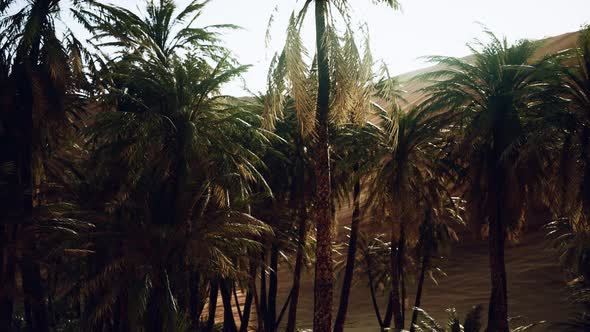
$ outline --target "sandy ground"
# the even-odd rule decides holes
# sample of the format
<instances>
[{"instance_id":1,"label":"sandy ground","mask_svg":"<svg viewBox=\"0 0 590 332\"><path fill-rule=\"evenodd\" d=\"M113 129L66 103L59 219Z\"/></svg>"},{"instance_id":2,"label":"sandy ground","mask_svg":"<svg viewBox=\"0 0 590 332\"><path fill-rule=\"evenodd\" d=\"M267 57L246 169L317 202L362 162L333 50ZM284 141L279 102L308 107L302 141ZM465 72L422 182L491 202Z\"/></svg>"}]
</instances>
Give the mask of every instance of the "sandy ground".
<instances>
[{"instance_id":1,"label":"sandy ground","mask_svg":"<svg viewBox=\"0 0 590 332\"><path fill-rule=\"evenodd\" d=\"M531 331L558 331L551 323L566 321L575 309L566 299L568 293L565 280L556 262L556 258L550 249L542 230L538 230L522 237L520 243L509 246L506 251L506 259L508 278L509 316L514 318L511 325L515 327L541 321L547 321ZM471 307L478 304L484 305L484 327L487 316L487 304L489 297L489 273L486 243L482 241L473 241L453 248L450 256L441 262L441 266L448 276L437 278L438 285L426 278L421 306L441 323L445 323L448 316L445 310L452 307L456 308L462 320ZM355 332L366 331L379 331L376 317L374 313L366 279L360 277L351 291L345 331ZM298 309L298 327L311 331L313 315L313 271L307 271L303 280ZM284 265L279 274L279 311L287 296L291 286L291 271ZM408 279L407 309L414 303L415 283ZM223 321L222 304L218 301L217 322ZM339 282L335 290L334 306L337 306L340 287ZM380 302L383 312L386 302L385 297L380 293ZM412 314L408 309L406 316L408 325ZM256 319L254 315L250 323L255 325ZM285 316L280 327L282 329L286 320ZM238 300L243 304L243 296Z\"/></svg>"},{"instance_id":2,"label":"sandy ground","mask_svg":"<svg viewBox=\"0 0 590 332\"><path fill-rule=\"evenodd\" d=\"M522 316L512 321L514 327L544 320L548 322L533 331L555 331L549 323L564 321L574 309L566 300L567 291L564 280L553 255L550 251L541 231L537 231L522 238L521 242L507 249L506 258L508 277L509 313L511 317ZM489 279L488 258L485 243L480 242L461 246L453 249L451 256L442 263L443 270L447 273L446 277L437 278L438 286L431 279L426 279L423 297L423 308L439 321L444 322L447 316L445 308L455 307L462 318L473 305L479 304L486 305L489 298ZM366 280L362 279L352 288L345 331L378 331L378 326L372 306ZM298 326L311 329L313 316L313 276L308 273L304 282L298 310ZM280 290L280 303L289 294L290 278L281 273ZM409 302L413 304L415 284L409 284L408 291ZM386 301L382 296L381 303L384 308ZM408 312L406 316L409 322L412 313ZM339 293L339 286L335 294Z\"/></svg>"}]
</instances>

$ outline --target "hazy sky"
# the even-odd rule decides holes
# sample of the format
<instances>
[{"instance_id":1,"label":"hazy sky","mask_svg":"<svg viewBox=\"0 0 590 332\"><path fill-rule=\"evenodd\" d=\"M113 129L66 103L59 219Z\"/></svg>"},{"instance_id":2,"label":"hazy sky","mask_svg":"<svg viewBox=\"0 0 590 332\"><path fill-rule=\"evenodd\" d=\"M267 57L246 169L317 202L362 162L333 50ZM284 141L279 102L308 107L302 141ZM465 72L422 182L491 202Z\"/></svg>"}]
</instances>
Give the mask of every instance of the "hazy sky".
<instances>
[{"instance_id":1,"label":"hazy sky","mask_svg":"<svg viewBox=\"0 0 590 332\"><path fill-rule=\"evenodd\" d=\"M424 67L424 62L417 58L427 55L441 55L462 56L470 54L465 44L482 35L481 23L500 36L506 36L510 40L525 38L538 39L576 30L583 24L590 23L590 0L400 0L403 11L395 12L382 5L373 5L371 0L348 0L354 11L355 21L368 23L372 51L375 59L384 61L393 73L401 73ZM305 0L212 0L207 6L201 19L197 20L196 25L230 23L242 26L242 30L230 31L223 35L224 44L231 49L243 64L254 65L243 78L251 91L264 91L267 70L270 59L283 43L287 21L292 11L301 7ZM272 30L272 42L269 48L265 47L265 33L269 17L277 4L279 9ZM227 85L224 92L236 95L245 94L242 82L237 81ZM304 33L309 49L313 51L313 29L307 29ZM142 0L111 1L126 7L136 7ZM189 0L177 0L179 7L186 4Z\"/></svg>"}]
</instances>

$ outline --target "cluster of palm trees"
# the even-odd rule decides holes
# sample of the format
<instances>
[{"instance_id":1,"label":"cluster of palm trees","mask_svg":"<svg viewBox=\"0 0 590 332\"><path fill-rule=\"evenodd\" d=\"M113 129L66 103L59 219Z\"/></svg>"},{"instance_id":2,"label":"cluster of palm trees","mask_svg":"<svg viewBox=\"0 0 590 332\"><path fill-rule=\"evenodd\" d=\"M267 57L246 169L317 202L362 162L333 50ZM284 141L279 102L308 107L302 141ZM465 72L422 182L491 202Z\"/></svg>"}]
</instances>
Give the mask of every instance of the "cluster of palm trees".
<instances>
[{"instance_id":1,"label":"cluster of palm trees","mask_svg":"<svg viewBox=\"0 0 590 332\"><path fill-rule=\"evenodd\" d=\"M421 104L406 106L399 82L384 69L376 75L368 44L353 34L351 11L346 0L308 0L291 16L283 50L274 57L268 76L268 91L255 97L238 98L221 94L221 86L246 71L220 43L220 34L234 25L196 26L207 2L194 1L179 9L173 0L147 1L141 13L95 1L32 0L25 3L0 0L0 105L0 190L1 200L0 251L0 331L88 330L93 331L246 331L252 327L266 332L297 329L297 307L303 270L315 262L313 331L343 331L354 277L367 276L379 327L422 331L435 324L420 307L425 276L436 270L439 255L457 236L455 229L465 223L489 240L491 289L487 331L508 331L507 282L504 259L505 242L519 235L530 203L547 205L555 221L548 225L568 274L575 280L577 298L589 304L590 189L590 28L583 29L578 48L539 58L537 42L523 41L511 45L489 33L490 43L474 45L472 58L431 57L444 68L418 77L427 83ZM353 208L344 259L335 258L335 211L346 203ZM84 44L68 29L56 29L56 23L66 10L94 36ZM311 57L300 35L306 13L315 8L316 45ZM278 302L279 269L292 264L292 287L284 304ZM406 319L406 279L416 274L417 288L411 319ZM335 320L332 314L336 270L342 271L342 285ZM478 332L479 309L463 325L455 318L456 327ZM375 292L381 285L387 292L387 306L382 316ZM575 328L589 323L587 311L569 324ZM223 322L215 321L219 296L223 307ZM398 2L377 1L397 10Z\"/></svg>"}]
</instances>

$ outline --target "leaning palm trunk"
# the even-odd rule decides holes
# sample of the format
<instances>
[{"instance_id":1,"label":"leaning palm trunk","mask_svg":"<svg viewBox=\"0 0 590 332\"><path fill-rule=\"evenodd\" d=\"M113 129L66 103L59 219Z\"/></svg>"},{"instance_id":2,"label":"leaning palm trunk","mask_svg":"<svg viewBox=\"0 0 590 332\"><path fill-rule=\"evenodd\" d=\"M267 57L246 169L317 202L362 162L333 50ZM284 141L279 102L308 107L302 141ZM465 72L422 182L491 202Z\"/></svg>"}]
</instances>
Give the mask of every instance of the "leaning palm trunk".
<instances>
[{"instance_id":1,"label":"leaning palm trunk","mask_svg":"<svg viewBox=\"0 0 590 332\"><path fill-rule=\"evenodd\" d=\"M232 308L231 299L231 283L226 279L222 279L220 283L220 290L222 298L222 301L224 309L224 315L223 332L237 332L237 328Z\"/></svg>"},{"instance_id":2,"label":"leaning palm trunk","mask_svg":"<svg viewBox=\"0 0 590 332\"><path fill-rule=\"evenodd\" d=\"M318 74L318 88L316 117L317 127L317 140L315 144L315 163L314 168L316 179L316 194L315 203L317 235L316 258L314 290L314 317L313 330L319 332L326 332L331 331L333 286L333 276L331 218L330 202L331 200L328 125L330 94L330 71L328 59L326 40L326 24L327 0L315 0L315 7L316 42L317 52Z\"/></svg>"},{"instance_id":3,"label":"leaning palm trunk","mask_svg":"<svg viewBox=\"0 0 590 332\"><path fill-rule=\"evenodd\" d=\"M252 304L254 300L255 284L255 280L257 271L257 267L254 261L250 262L249 272L248 287L246 295L242 317L240 324L239 332L245 332L248 330L250 319L251 314Z\"/></svg>"},{"instance_id":4,"label":"leaning palm trunk","mask_svg":"<svg viewBox=\"0 0 590 332\"><path fill-rule=\"evenodd\" d=\"M301 201L299 211L299 219L298 242L294 272L292 291L292 296L290 300L288 319L286 330L286 332L295 332L298 300L299 296L301 274L303 267L303 253L305 245L307 222L307 209L304 200Z\"/></svg>"},{"instance_id":5,"label":"leaning palm trunk","mask_svg":"<svg viewBox=\"0 0 590 332\"><path fill-rule=\"evenodd\" d=\"M205 331L212 331L215 323L215 317L219 287L219 283L216 277L210 281L210 291L208 307L208 318L206 326Z\"/></svg>"},{"instance_id":6,"label":"leaning palm trunk","mask_svg":"<svg viewBox=\"0 0 590 332\"><path fill-rule=\"evenodd\" d=\"M350 235L345 272L341 292L339 308L334 326L334 332L342 332L346 317L348 305L348 301L352 284L357 245L358 233L360 218L360 194L361 188L359 179L357 180L354 186L353 193L353 210ZM358 163L355 167L355 170L358 171Z\"/></svg>"}]
</instances>

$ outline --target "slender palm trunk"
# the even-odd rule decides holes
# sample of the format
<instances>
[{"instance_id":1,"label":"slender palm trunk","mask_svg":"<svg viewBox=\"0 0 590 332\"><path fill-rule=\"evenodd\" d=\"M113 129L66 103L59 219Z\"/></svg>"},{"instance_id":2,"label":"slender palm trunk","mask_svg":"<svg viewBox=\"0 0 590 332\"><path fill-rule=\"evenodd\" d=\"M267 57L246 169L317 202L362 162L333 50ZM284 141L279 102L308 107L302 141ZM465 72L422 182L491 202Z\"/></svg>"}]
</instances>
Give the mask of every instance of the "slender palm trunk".
<instances>
[{"instance_id":1,"label":"slender palm trunk","mask_svg":"<svg viewBox=\"0 0 590 332\"><path fill-rule=\"evenodd\" d=\"M502 218L502 211L500 195L501 191L501 178L496 178L495 193L496 208L495 215L490 219L488 243L489 243L489 255L492 287L489 305L487 332L509 332L508 322L507 281L504 256L506 231Z\"/></svg>"},{"instance_id":2,"label":"slender palm trunk","mask_svg":"<svg viewBox=\"0 0 590 332\"><path fill-rule=\"evenodd\" d=\"M12 331L13 327L14 297L14 292L16 289L16 268L15 245L18 229L19 227L10 220L10 215L22 215L25 196L25 190L22 179L21 172L17 172L4 177L6 193L11 193L0 197L0 332L5 332ZM0 150L4 152L0 156L0 163L9 162L19 165L19 160L23 159L22 154L26 153L22 143L19 138L11 135L2 135L0 138ZM9 79L6 84L1 84L0 89L8 89L8 86L14 85ZM15 94L14 89L8 93Z\"/></svg>"},{"instance_id":3,"label":"slender palm trunk","mask_svg":"<svg viewBox=\"0 0 590 332\"><path fill-rule=\"evenodd\" d=\"M230 281L226 279L222 279L220 283L220 289L224 311L224 315L223 332L237 332L237 328L236 323L234 317L233 310L231 302L231 285Z\"/></svg>"},{"instance_id":4,"label":"slender palm trunk","mask_svg":"<svg viewBox=\"0 0 590 332\"><path fill-rule=\"evenodd\" d=\"M367 273L369 284L370 292L373 308L377 318L380 327L383 327L383 320L381 316L380 311L375 292L374 285L374 281L372 271L372 262L370 257L366 257Z\"/></svg>"},{"instance_id":5,"label":"slender palm trunk","mask_svg":"<svg viewBox=\"0 0 590 332\"><path fill-rule=\"evenodd\" d=\"M244 308L243 313L240 324L240 328L239 331L242 332L246 332L248 329L249 324L253 299L253 293L250 291L248 291L245 298Z\"/></svg>"},{"instance_id":6,"label":"slender palm trunk","mask_svg":"<svg viewBox=\"0 0 590 332\"><path fill-rule=\"evenodd\" d=\"M414 308L410 325L410 332L414 332L415 330L414 324L417 322L418 312L417 308L420 308L421 303L421 299L424 281L425 277L425 273L429 263L429 257L428 253L424 253L422 260L420 274L417 289L415 301Z\"/></svg>"},{"instance_id":7,"label":"slender palm trunk","mask_svg":"<svg viewBox=\"0 0 590 332\"><path fill-rule=\"evenodd\" d=\"M292 294L290 301L288 316L288 320L286 328L286 332L295 332L296 325L297 309L299 296L301 275L303 268L303 254L307 230L307 211L305 201L301 200L299 211L298 245L293 279Z\"/></svg>"},{"instance_id":8,"label":"slender palm trunk","mask_svg":"<svg viewBox=\"0 0 590 332\"><path fill-rule=\"evenodd\" d=\"M401 299L401 325L400 329L404 329L405 325L405 305L406 293L405 280L404 265L405 245L406 241L405 240L405 231L402 223L400 234L400 242L398 251L397 256L398 254L398 262L397 267L398 265L400 279Z\"/></svg>"},{"instance_id":9,"label":"slender palm trunk","mask_svg":"<svg viewBox=\"0 0 590 332\"><path fill-rule=\"evenodd\" d=\"M381 328L383 330L388 329L390 328L394 310L393 306L394 302L394 298L392 293L391 291L388 297L388 302L386 307L385 314Z\"/></svg>"},{"instance_id":10,"label":"slender palm trunk","mask_svg":"<svg viewBox=\"0 0 590 332\"><path fill-rule=\"evenodd\" d=\"M315 18L318 71L318 88L316 117L317 123L317 137L314 168L316 179L315 203L317 236L314 294L314 317L313 330L317 332L331 332L333 292L332 232L331 222L332 222L330 206L331 196L328 123L330 92L330 74L326 44L326 19L328 0L315 0Z\"/></svg>"},{"instance_id":11,"label":"slender palm trunk","mask_svg":"<svg viewBox=\"0 0 590 332\"><path fill-rule=\"evenodd\" d=\"M267 322L268 300L267 294L266 269L267 264L266 257L266 247L262 255L262 265L260 279L260 297L259 295L260 310L258 313L259 317L261 317L262 325L259 325L259 329L262 329L263 331L267 331Z\"/></svg>"},{"instance_id":12,"label":"slender palm trunk","mask_svg":"<svg viewBox=\"0 0 590 332\"><path fill-rule=\"evenodd\" d=\"M391 241L391 250L390 265L392 279L391 294L393 302L392 303L394 326L397 329L401 329L403 325L401 301L402 301L400 293L400 276L399 261L400 251L402 250L402 246L401 235L399 241L396 241L395 234L394 230L392 228Z\"/></svg>"},{"instance_id":13,"label":"slender palm trunk","mask_svg":"<svg viewBox=\"0 0 590 332\"><path fill-rule=\"evenodd\" d=\"M30 206L26 207L25 220L29 225L33 223L33 215L35 211L41 204L40 190L44 172L43 159L43 143L41 139L41 129L44 124L40 112L36 111L34 105L42 101L34 100L33 85L33 77L38 74L42 31L36 30L31 39L30 49L27 54L17 54L17 61L25 60L15 72L21 83L21 92L26 123L24 128L29 133L24 133L30 141L27 147L30 157L25 160L21 167L29 169L24 170L26 187L30 190ZM21 265L21 271L23 282L23 289L29 298L30 314L29 327L36 331L43 332L48 331L48 323L43 284L39 263L33 260L31 254L38 250L36 241L30 241L29 246L30 253L25 255L25 260ZM31 9L31 17L38 22L26 22L41 27L45 25L50 15L50 7L51 1L47 0L35 1Z\"/></svg>"},{"instance_id":14,"label":"slender palm trunk","mask_svg":"<svg viewBox=\"0 0 590 332\"><path fill-rule=\"evenodd\" d=\"M252 260L250 263L249 279L249 283L248 281L249 286L247 290L241 322L239 332L247 332L250 320L252 305L254 299L255 287L255 281L257 270L256 264Z\"/></svg>"},{"instance_id":15,"label":"slender palm trunk","mask_svg":"<svg viewBox=\"0 0 590 332\"><path fill-rule=\"evenodd\" d=\"M239 303L239 298L238 298L236 282L234 281L233 285L232 286L232 291L236 308L240 322L243 320L243 315L242 310Z\"/></svg>"},{"instance_id":16,"label":"slender palm trunk","mask_svg":"<svg viewBox=\"0 0 590 332\"><path fill-rule=\"evenodd\" d=\"M199 325L199 320L201 313L203 309L203 302L199 288L201 275L198 271L193 271L189 277L190 279L189 287L190 293L190 316L192 325L196 329Z\"/></svg>"},{"instance_id":17,"label":"slender palm trunk","mask_svg":"<svg viewBox=\"0 0 590 332\"><path fill-rule=\"evenodd\" d=\"M354 185L353 194L353 210L350 235L348 250L347 259L341 292L339 308L334 326L334 332L342 332L346 317L349 297L353 279L354 267L356 255L358 234L360 219L360 194L361 188L359 179ZM355 167L355 171L358 171L358 163Z\"/></svg>"},{"instance_id":18,"label":"slender palm trunk","mask_svg":"<svg viewBox=\"0 0 590 332\"><path fill-rule=\"evenodd\" d=\"M278 329L279 327L286 310L290 303L290 301L293 295L293 289L292 287L283 305L275 322L275 329L279 330Z\"/></svg>"},{"instance_id":19,"label":"slender palm trunk","mask_svg":"<svg viewBox=\"0 0 590 332\"><path fill-rule=\"evenodd\" d=\"M22 264L21 268L24 292L31 297L29 304L30 308L30 314L29 327L31 331L40 332L49 332L49 327L45 303L40 269L39 264L28 258Z\"/></svg>"},{"instance_id":20,"label":"slender palm trunk","mask_svg":"<svg viewBox=\"0 0 590 332\"><path fill-rule=\"evenodd\" d=\"M489 202L492 212L489 218L489 234L488 238L491 286L491 292L488 316L487 332L509 332L508 319L507 286L507 280L504 257L506 233L506 224L509 220L504 220L504 182L507 178L506 170L503 165L505 161L503 154L520 136L521 130L520 123L513 108L514 102L512 96L497 96L490 99L489 108L494 111L496 117L493 132L494 145L491 152L492 162L488 180L490 185Z\"/></svg>"},{"instance_id":21,"label":"slender palm trunk","mask_svg":"<svg viewBox=\"0 0 590 332\"><path fill-rule=\"evenodd\" d=\"M217 304L217 300L219 291L219 282L216 277L210 281L210 291L208 307L208 317L205 331L212 331L215 323L215 316Z\"/></svg>"},{"instance_id":22,"label":"slender palm trunk","mask_svg":"<svg viewBox=\"0 0 590 332\"><path fill-rule=\"evenodd\" d=\"M2 243L2 250L0 253L0 275L0 332L8 332L12 330L13 302L13 292L16 287L15 274L15 259L12 251L6 245L13 242L14 233L9 225L1 225L0 229L2 229L2 234L0 234L0 239Z\"/></svg>"},{"instance_id":23,"label":"slender palm trunk","mask_svg":"<svg viewBox=\"0 0 590 332\"><path fill-rule=\"evenodd\" d=\"M278 284L278 261L279 249L275 242L271 245L270 262L269 284L268 293L268 305L266 317L266 332L274 332L276 329L275 325L276 319L277 296Z\"/></svg>"}]
</instances>

